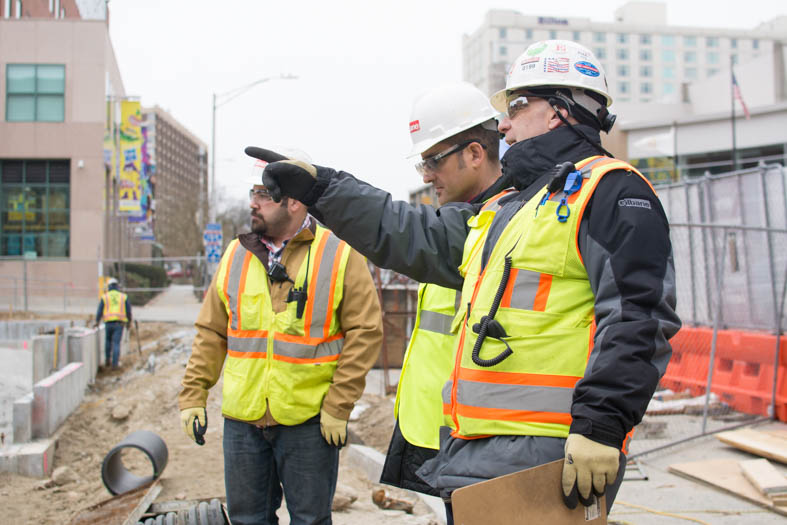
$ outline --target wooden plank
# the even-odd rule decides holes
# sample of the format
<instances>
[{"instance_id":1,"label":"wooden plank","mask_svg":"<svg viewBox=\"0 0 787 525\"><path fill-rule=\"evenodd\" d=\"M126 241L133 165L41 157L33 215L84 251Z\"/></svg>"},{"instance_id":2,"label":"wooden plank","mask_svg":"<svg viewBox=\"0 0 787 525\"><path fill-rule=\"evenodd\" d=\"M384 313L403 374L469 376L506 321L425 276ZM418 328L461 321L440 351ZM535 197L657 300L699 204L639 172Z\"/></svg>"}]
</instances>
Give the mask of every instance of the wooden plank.
<instances>
[{"instance_id":1,"label":"wooden plank","mask_svg":"<svg viewBox=\"0 0 787 525\"><path fill-rule=\"evenodd\" d=\"M605 497L596 501L597 504L591 507L591 514L586 514L586 509L580 504L573 510L568 509L563 502L561 483L563 459L547 464L467 486L454 491L451 498L455 525L504 524L522 523L526 515L528 523L556 525L607 525Z\"/></svg>"},{"instance_id":2,"label":"wooden plank","mask_svg":"<svg viewBox=\"0 0 787 525\"><path fill-rule=\"evenodd\" d=\"M760 456L787 464L787 440L767 433L746 428L737 430L718 433L716 436L722 442L751 453Z\"/></svg>"},{"instance_id":3,"label":"wooden plank","mask_svg":"<svg viewBox=\"0 0 787 525\"><path fill-rule=\"evenodd\" d=\"M742 472L747 479L765 495L787 492L787 479L779 472L775 468L768 460L762 459L739 461Z\"/></svg>"},{"instance_id":4,"label":"wooden plank","mask_svg":"<svg viewBox=\"0 0 787 525\"><path fill-rule=\"evenodd\" d=\"M783 515L787 516L787 508L775 505L769 498L762 494L750 483L744 478L737 460L731 459L720 459L676 464L668 466L669 471L696 481L704 482L709 485Z\"/></svg>"},{"instance_id":5,"label":"wooden plank","mask_svg":"<svg viewBox=\"0 0 787 525\"><path fill-rule=\"evenodd\" d=\"M117 525L136 524L144 512L162 489L156 480L149 484L100 502L80 511L70 520L70 525L92 525L98 523L105 525Z\"/></svg>"}]
</instances>

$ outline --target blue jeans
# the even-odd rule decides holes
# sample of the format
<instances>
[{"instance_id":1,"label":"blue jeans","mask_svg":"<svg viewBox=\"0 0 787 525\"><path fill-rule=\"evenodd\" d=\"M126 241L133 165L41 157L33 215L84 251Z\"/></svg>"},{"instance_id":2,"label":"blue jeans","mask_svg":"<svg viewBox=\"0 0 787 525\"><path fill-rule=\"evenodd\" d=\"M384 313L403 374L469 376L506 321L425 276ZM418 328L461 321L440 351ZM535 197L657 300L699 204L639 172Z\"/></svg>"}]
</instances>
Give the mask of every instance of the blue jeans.
<instances>
[{"instance_id":1,"label":"blue jeans","mask_svg":"<svg viewBox=\"0 0 787 525\"><path fill-rule=\"evenodd\" d=\"M285 497L291 525L331 525L331 508L338 475L339 448L328 444L321 435L318 415L299 425L292 426L278 425L262 428L247 423L225 418L223 439L225 483L228 511L233 525L278 525L276 511L282 504L282 493Z\"/></svg>"},{"instance_id":2,"label":"blue jeans","mask_svg":"<svg viewBox=\"0 0 787 525\"><path fill-rule=\"evenodd\" d=\"M112 367L117 367L120 353L120 346L124 325L124 323L119 321L105 322L105 365L110 366L110 355Z\"/></svg>"}]
</instances>

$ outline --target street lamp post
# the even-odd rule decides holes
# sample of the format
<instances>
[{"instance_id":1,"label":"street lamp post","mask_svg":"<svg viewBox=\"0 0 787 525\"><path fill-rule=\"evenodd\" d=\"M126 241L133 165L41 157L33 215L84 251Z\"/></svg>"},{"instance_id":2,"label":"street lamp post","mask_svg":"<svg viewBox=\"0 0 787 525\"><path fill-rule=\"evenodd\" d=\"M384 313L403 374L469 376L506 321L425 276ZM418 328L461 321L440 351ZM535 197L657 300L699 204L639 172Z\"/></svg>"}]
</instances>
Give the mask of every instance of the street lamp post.
<instances>
[{"instance_id":1,"label":"street lamp post","mask_svg":"<svg viewBox=\"0 0 787 525\"><path fill-rule=\"evenodd\" d=\"M215 222L216 216L216 185L215 174L216 152L216 131L215 127L216 117L216 109L226 104L257 85L275 79L291 80L299 78L294 75L278 75L280 76L265 77L245 85L221 94L213 93L212 100L212 118L211 141L211 161L210 194L209 204L210 212L210 222Z\"/></svg>"}]
</instances>

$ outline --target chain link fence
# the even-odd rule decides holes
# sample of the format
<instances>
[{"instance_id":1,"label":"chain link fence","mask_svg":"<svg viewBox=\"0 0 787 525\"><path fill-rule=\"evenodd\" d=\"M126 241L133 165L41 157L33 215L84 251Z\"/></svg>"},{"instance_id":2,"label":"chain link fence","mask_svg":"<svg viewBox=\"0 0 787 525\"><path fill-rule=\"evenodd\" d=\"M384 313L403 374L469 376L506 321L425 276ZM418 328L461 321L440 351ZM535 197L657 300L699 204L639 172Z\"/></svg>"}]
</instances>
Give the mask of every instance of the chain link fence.
<instances>
[{"instance_id":1,"label":"chain link fence","mask_svg":"<svg viewBox=\"0 0 787 525\"><path fill-rule=\"evenodd\" d=\"M672 340L673 354L666 372L631 443L630 452L632 458L697 437L751 423L761 418L776 418L787 422L787 389L784 374L787 363L787 347L782 336L787 275L787 188L785 170L777 165L694 179L657 188L669 220L675 261L678 311L684 326Z\"/></svg>"}]
</instances>

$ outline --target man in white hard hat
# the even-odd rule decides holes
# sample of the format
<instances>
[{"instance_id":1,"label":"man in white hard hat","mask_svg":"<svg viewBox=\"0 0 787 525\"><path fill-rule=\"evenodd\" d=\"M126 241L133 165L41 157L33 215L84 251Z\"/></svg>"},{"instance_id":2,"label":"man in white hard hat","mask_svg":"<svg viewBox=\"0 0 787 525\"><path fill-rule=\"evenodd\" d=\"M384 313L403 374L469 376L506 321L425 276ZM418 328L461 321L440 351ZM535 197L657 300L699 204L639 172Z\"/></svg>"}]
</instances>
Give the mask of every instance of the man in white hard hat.
<instances>
[{"instance_id":1,"label":"man in white hard hat","mask_svg":"<svg viewBox=\"0 0 787 525\"><path fill-rule=\"evenodd\" d=\"M503 172L520 192L505 198L490 224L471 207L447 207L436 213L391 200L387 193L364 184L348 174L292 160L258 149L250 150L255 156L279 161L268 164L262 178L273 194L293 197L304 203L341 237L376 263L422 281L462 288L462 318L455 351L453 372L442 393L447 426L442 429L439 454L420 469L417 474L447 497L457 488L563 458L562 491L566 506L595 505L594 495L605 495L610 508L625 469L625 439L641 419L672 354L668 341L681 327L675 311L675 277L668 222L652 186L634 167L611 157L601 145L600 131L609 132L615 120L607 109L611 102L603 69L591 51L571 41L551 40L532 44L511 66L505 89L493 96L492 104L507 112L499 128L511 146L502 158Z\"/></svg>"},{"instance_id":2,"label":"man in white hard hat","mask_svg":"<svg viewBox=\"0 0 787 525\"><path fill-rule=\"evenodd\" d=\"M377 358L382 341L382 322L378 297L365 259L312 218L301 203L291 198L275 203L260 180L265 163L257 160L248 183L251 233L241 234L227 246L195 324L197 330L179 398L182 430L198 444L203 444L207 424L206 405L209 389L216 383L224 367L222 404L225 481L228 509L233 525L278 524L276 512L285 498L291 524L331 524L331 504L337 482L339 451L345 442L350 411L364 390L365 376Z\"/></svg>"},{"instance_id":3,"label":"man in white hard hat","mask_svg":"<svg viewBox=\"0 0 787 525\"><path fill-rule=\"evenodd\" d=\"M409 122L412 145L409 156L418 156L417 170L425 183L433 184L440 207L456 202L482 205L489 213L493 213L507 183L502 179L498 155L499 139L497 118L499 114L490 104L488 98L472 84L461 82L436 87L425 92L414 103ZM431 284L421 284L419 288L415 323L404 358L398 385L394 411L397 419L382 472L381 482L437 496L439 492L414 474L426 460L435 456L439 447L439 428L442 424L442 407L441 390L450 373L456 326L452 326L460 298L460 291Z\"/></svg>"},{"instance_id":4,"label":"man in white hard hat","mask_svg":"<svg viewBox=\"0 0 787 525\"><path fill-rule=\"evenodd\" d=\"M123 331L124 327L132 321L132 308L127 295L119 290L119 282L114 278L109 278L106 282L107 290L101 297L97 309L95 321L96 326L103 320L105 324L105 368L117 369L119 365L120 349Z\"/></svg>"}]
</instances>

